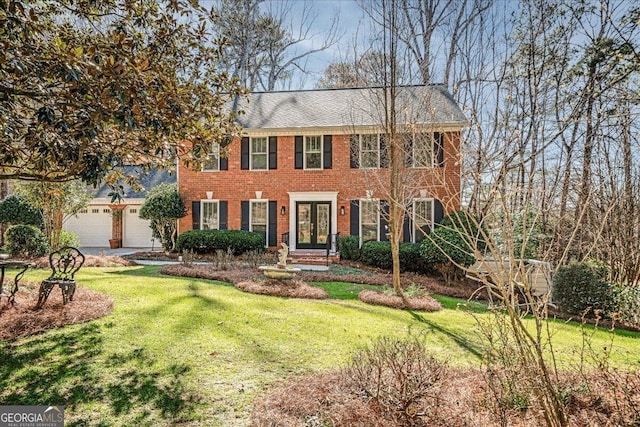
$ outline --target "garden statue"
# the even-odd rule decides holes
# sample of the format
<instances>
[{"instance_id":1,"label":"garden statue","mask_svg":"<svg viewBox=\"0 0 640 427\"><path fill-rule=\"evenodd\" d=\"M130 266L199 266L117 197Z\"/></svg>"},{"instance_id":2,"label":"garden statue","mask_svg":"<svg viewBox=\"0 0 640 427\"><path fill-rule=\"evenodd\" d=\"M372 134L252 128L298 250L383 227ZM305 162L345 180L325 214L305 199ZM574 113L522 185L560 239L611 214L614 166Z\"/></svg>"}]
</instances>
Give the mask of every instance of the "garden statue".
<instances>
[{"instance_id":1,"label":"garden statue","mask_svg":"<svg viewBox=\"0 0 640 427\"><path fill-rule=\"evenodd\" d=\"M282 268L286 268L286 264L289 250L288 251L288 246L286 243L282 242L282 244L281 242L282 248L278 250L278 255L279 253L278 260L278 264L277 262L278 267Z\"/></svg>"}]
</instances>

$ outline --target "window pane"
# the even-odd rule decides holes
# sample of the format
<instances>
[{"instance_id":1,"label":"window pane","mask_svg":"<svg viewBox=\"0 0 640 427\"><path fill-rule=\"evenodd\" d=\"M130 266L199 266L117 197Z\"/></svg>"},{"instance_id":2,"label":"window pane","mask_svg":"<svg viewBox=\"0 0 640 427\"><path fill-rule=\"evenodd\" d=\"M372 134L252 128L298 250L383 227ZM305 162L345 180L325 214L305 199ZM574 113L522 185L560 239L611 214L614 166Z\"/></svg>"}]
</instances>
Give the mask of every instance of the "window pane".
<instances>
[{"instance_id":1,"label":"window pane","mask_svg":"<svg viewBox=\"0 0 640 427\"><path fill-rule=\"evenodd\" d=\"M434 142L433 141L433 134L428 134L423 133L421 134L416 134L414 138L413 149L414 167L432 167L432 151Z\"/></svg>"},{"instance_id":2,"label":"window pane","mask_svg":"<svg viewBox=\"0 0 640 427\"><path fill-rule=\"evenodd\" d=\"M417 242L422 241L427 234L432 230L432 200L416 200L414 203L414 241Z\"/></svg>"},{"instance_id":3,"label":"window pane","mask_svg":"<svg viewBox=\"0 0 640 427\"><path fill-rule=\"evenodd\" d=\"M251 169L258 170L267 170L267 138L251 138Z\"/></svg>"},{"instance_id":4,"label":"window pane","mask_svg":"<svg viewBox=\"0 0 640 427\"><path fill-rule=\"evenodd\" d=\"M378 135L374 134L372 135L361 135L361 163L360 167L365 168L375 168L379 167L379 140Z\"/></svg>"},{"instance_id":5,"label":"window pane","mask_svg":"<svg viewBox=\"0 0 640 427\"><path fill-rule=\"evenodd\" d=\"M378 135L373 134L371 135L362 135L362 149L365 151L373 150L376 151L378 150Z\"/></svg>"},{"instance_id":6,"label":"window pane","mask_svg":"<svg viewBox=\"0 0 640 427\"><path fill-rule=\"evenodd\" d=\"M253 202L252 204L251 221L254 226L259 224L263 225L267 223L267 202Z\"/></svg>"},{"instance_id":7,"label":"window pane","mask_svg":"<svg viewBox=\"0 0 640 427\"><path fill-rule=\"evenodd\" d=\"M219 227L218 202L212 202L202 201L202 215L201 219L202 223L202 229L218 229Z\"/></svg>"},{"instance_id":8,"label":"window pane","mask_svg":"<svg viewBox=\"0 0 640 427\"><path fill-rule=\"evenodd\" d=\"M306 136L305 139L305 168L310 169L322 169L322 155L321 148L322 150L321 137L319 136Z\"/></svg>"},{"instance_id":9,"label":"window pane","mask_svg":"<svg viewBox=\"0 0 640 427\"><path fill-rule=\"evenodd\" d=\"M214 170L219 170L219 166L220 148L218 143L212 144L210 152L207 155L207 159L203 163L203 170L209 171Z\"/></svg>"},{"instance_id":10,"label":"window pane","mask_svg":"<svg viewBox=\"0 0 640 427\"><path fill-rule=\"evenodd\" d=\"M361 230L362 242L369 240L378 240L378 231L379 209L379 201L363 201L361 203Z\"/></svg>"}]
</instances>

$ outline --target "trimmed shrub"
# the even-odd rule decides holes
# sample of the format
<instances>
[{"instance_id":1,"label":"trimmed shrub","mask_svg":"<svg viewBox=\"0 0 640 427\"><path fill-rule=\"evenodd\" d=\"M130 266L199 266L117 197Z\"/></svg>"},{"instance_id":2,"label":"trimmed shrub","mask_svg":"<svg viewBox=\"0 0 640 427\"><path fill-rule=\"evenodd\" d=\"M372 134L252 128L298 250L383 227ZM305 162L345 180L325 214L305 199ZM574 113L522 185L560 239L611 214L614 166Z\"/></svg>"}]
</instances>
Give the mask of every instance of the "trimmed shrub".
<instances>
[{"instance_id":1,"label":"trimmed shrub","mask_svg":"<svg viewBox=\"0 0 640 427\"><path fill-rule=\"evenodd\" d=\"M41 229L44 223L42 211L33 207L23 198L12 194L0 203L0 223L13 225L22 224L32 225Z\"/></svg>"},{"instance_id":2,"label":"trimmed shrub","mask_svg":"<svg viewBox=\"0 0 640 427\"><path fill-rule=\"evenodd\" d=\"M176 244L177 251L190 251L200 254L212 254L219 250L226 251L231 251L234 255L238 255L252 251L264 251L264 239L262 234L240 230L189 230L179 235Z\"/></svg>"},{"instance_id":3,"label":"trimmed shrub","mask_svg":"<svg viewBox=\"0 0 640 427\"><path fill-rule=\"evenodd\" d=\"M45 255L49 250L49 248L46 237L42 231L35 227L30 225L14 225L7 229L4 236L5 240L5 250L10 254L14 256L18 256L39 257Z\"/></svg>"},{"instance_id":4,"label":"trimmed shrub","mask_svg":"<svg viewBox=\"0 0 640 427\"><path fill-rule=\"evenodd\" d=\"M382 269L391 270L393 266L392 263L391 246L390 242L370 241L364 243L360 251L360 261L368 265ZM422 261L419 250L420 244L408 243L401 243L399 248L400 266L401 271L407 271L420 272L424 270L424 264Z\"/></svg>"},{"instance_id":5,"label":"trimmed shrub","mask_svg":"<svg viewBox=\"0 0 640 427\"><path fill-rule=\"evenodd\" d=\"M615 308L613 288L607 279L608 273L605 266L587 262L581 262L572 264L560 268L553 278L553 299L558 305L561 310L569 314L580 315L584 314L588 317L594 317L596 312L609 313Z\"/></svg>"},{"instance_id":6,"label":"trimmed shrub","mask_svg":"<svg viewBox=\"0 0 640 427\"><path fill-rule=\"evenodd\" d=\"M358 261L360 259L359 240L359 236L339 236L338 241L338 245L341 259L354 261Z\"/></svg>"},{"instance_id":7,"label":"trimmed shrub","mask_svg":"<svg viewBox=\"0 0 640 427\"><path fill-rule=\"evenodd\" d=\"M61 247L70 246L75 247L79 247L80 243L79 236L75 233L64 230L60 230L59 245Z\"/></svg>"}]
</instances>

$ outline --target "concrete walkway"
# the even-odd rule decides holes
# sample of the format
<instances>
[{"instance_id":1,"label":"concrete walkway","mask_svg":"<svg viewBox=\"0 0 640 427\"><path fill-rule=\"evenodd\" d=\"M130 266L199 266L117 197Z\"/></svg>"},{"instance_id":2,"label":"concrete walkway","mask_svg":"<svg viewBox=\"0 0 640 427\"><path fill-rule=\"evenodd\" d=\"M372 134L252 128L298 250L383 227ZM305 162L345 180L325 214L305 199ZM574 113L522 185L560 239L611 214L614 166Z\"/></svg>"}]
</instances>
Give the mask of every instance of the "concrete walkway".
<instances>
[{"instance_id":1,"label":"concrete walkway","mask_svg":"<svg viewBox=\"0 0 640 427\"><path fill-rule=\"evenodd\" d=\"M152 252L151 248L125 248L111 249L108 247L81 247L80 250L83 254L88 255L122 256L129 255L139 252ZM302 270L313 271L328 271L330 267L319 265L290 264L293 266ZM178 261L140 260L135 260L136 263L142 265L156 265L175 264L179 263ZM195 262L195 264L207 264L207 262ZM162 250L158 250L154 248L154 252L163 252Z\"/></svg>"}]
</instances>

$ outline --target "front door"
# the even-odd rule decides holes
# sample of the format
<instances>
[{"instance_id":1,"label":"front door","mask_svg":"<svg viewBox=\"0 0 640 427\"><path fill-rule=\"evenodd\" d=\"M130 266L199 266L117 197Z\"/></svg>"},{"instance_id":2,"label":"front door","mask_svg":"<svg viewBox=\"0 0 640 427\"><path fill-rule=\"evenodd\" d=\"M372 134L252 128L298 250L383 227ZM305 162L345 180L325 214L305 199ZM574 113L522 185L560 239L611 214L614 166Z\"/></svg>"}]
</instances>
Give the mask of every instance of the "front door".
<instances>
[{"instance_id":1,"label":"front door","mask_svg":"<svg viewBox=\"0 0 640 427\"><path fill-rule=\"evenodd\" d=\"M331 202L296 202L296 221L297 225L296 230L297 238L296 247L303 249L324 249L330 236Z\"/></svg>"}]
</instances>

